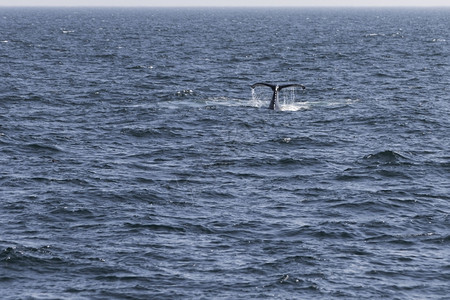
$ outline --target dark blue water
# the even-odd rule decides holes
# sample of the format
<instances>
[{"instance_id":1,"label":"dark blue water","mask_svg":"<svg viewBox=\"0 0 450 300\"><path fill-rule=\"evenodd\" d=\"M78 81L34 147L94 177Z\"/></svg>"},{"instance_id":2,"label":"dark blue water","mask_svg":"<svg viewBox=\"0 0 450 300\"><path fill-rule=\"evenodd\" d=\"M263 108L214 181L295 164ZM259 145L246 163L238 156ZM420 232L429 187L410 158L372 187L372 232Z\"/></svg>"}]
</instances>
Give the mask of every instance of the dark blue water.
<instances>
[{"instance_id":1,"label":"dark blue water","mask_svg":"<svg viewBox=\"0 0 450 300\"><path fill-rule=\"evenodd\" d=\"M205 9L0 9L0 290L2 299L325 299L448 299L450 276L450 95L450 10L423 10ZM258 87L261 96L253 100L250 85L262 81L276 83L300 83L307 86L278 111L267 110L271 92Z\"/></svg>"}]
</instances>

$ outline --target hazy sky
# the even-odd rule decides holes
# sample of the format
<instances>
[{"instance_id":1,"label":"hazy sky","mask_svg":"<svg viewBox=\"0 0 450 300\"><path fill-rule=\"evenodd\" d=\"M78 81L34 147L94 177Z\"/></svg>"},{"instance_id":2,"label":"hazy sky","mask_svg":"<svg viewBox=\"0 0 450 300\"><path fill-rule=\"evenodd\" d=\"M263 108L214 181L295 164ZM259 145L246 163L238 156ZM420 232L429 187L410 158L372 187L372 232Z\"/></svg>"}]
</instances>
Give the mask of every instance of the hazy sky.
<instances>
[{"instance_id":1,"label":"hazy sky","mask_svg":"<svg viewBox=\"0 0 450 300\"><path fill-rule=\"evenodd\" d=\"M330 0L147 0L149 1L141 0L67 0L63 1L59 0L0 0L0 6L450 6L450 0L340 0L336 1Z\"/></svg>"}]
</instances>

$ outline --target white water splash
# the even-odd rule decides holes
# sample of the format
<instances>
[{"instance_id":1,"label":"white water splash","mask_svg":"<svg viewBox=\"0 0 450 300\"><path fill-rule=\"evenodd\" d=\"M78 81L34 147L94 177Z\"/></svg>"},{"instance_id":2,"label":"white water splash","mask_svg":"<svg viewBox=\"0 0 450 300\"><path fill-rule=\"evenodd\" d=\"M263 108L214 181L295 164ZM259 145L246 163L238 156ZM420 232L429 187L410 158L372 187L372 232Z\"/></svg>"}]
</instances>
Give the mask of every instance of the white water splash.
<instances>
[{"instance_id":1,"label":"white water splash","mask_svg":"<svg viewBox=\"0 0 450 300\"><path fill-rule=\"evenodd\" d=\"M305 110L310 108L309 102L298 102L296 98L300 98L297 95L298 88L294 87L289 88L283 89L283 91L278 94L278 106L280 111L294 111ZM252 98L249 104L254 107L268 107L272 97L272 91L269 89L259 88L252 88Z\"/></svg>"}]
</instances>

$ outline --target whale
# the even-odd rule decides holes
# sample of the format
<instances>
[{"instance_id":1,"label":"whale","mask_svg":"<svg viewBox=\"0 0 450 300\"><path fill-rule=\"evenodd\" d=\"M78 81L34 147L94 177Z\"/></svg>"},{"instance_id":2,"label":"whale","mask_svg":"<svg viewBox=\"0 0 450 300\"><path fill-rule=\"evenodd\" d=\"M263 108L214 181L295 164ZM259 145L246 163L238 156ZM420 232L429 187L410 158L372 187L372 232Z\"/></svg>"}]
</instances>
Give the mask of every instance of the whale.
<instances>
[{"instance_id":1,"label":"whale","mask_svg":"<svg viewBox=\"0 0 450 300\"><path fill-rule=\"evenodd\" d=\"M272 99L269 105L268 109L274 110L279 108L278 99L278 94L282 89L292 87L299 87L303 89L307 88L303 85L299 84L293 84L277 85L266 83L256 83L250 86L253 89L258 86L264 86L269 87L272 89L273 93Z\"/></svg>"}]
</instances>

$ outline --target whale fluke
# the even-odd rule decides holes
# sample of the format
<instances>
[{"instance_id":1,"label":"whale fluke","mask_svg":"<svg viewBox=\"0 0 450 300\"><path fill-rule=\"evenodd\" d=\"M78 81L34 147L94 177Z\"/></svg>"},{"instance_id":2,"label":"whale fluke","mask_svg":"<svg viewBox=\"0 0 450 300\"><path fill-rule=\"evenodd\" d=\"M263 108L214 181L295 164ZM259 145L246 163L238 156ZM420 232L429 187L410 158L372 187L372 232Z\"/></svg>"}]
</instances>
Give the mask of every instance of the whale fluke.
<instances>
[{"instance_id":1,"label":"whale fluke","mask_svg":"<svg viewBox=\"0 0 450 300\"><path fill-rule=\"evenodd\" d=\"M303 89L307 88L304 85L298 84L275 85L267 83L256 83L250 86L253 89L258 86L265 86L270 87L273 91L273 96L268 108L272 110L274 110L278 105L278 92L283 89L285 88L294 87L299 87Z\"/></svg>"}]
</instances>

